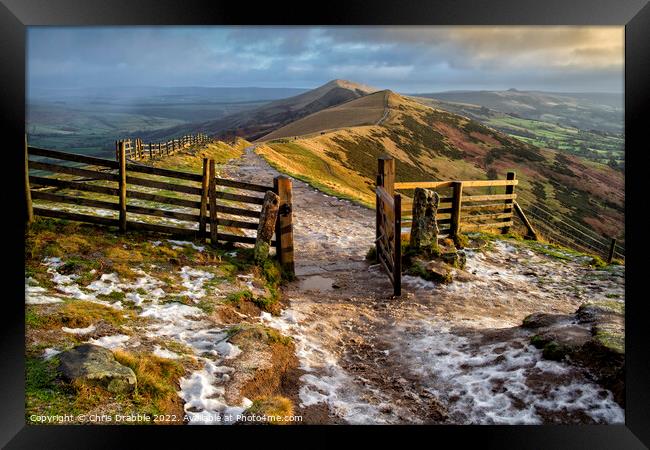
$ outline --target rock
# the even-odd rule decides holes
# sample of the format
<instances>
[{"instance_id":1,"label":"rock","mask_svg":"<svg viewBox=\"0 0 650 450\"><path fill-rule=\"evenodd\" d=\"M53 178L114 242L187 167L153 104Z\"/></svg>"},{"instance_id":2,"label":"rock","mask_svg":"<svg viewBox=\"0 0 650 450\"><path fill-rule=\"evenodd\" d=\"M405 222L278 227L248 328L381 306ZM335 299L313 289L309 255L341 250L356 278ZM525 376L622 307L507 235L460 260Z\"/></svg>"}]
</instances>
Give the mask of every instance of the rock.
<instances>
[{"instance_id":1,"label":"rock","mask_svg":"<svg viewBox=\"0 0 650 450\"><path fill-rule=\"evenodd\" d=\"M612 391L615 399L621 406L625 407L624 377L625 359L624 336L624 303L606 300L601 300L584 304L572 315L565 315L538 313L531 314L525 318L522 327L537 329L537 334L531 338L531 344L543 350L543 358L555 360L565 360L585 370L604 387Z\"/></svg>"},{"instance_id":2,"label":"rock","mask_svg":"<svg viewBox=\"0 0 650 450\"><path fill-rule=\"evenodd\" d=\"M447 264L453 267L461 269L465 268L466 262L466 255L464 251L454 251L450 252L440 253L440 258Z\"/></svg>"},{"instance_id":3,"label":"rock","mask_svg":"<svg viewBox=\"0 0 650 450\"><path fill-rule=\"evenodd\" d=\"M432 190L420 188L416 188L413 201L412 220L411 232L409 246L413 249L428 248L437 245L438 228L436 219L437 211L440 201L440 197L438 193Z\"/></svg>"},{"instance_id":4,"label":"rock","mask_svg":"<svg viewBox=\"0 0 650 450\"><path fill-rule=\"evenodd\" d=\"M112 352L106 348L90 344L82 344L59 355L60 363L58 369L66 380L71 382L78 381L88 384L99 386L113 393L128 393L134 391L137 385L137 379L133 370L117 362Z\"/></svg>"},{"instance_id":5,"label":"rock","mask_svg":"<svg viewBox=\"0 0 650 450\"><path fill-rule=\"evenodd\" d=\"M424 266L429 280L436 281L443 283L448 283L452 282L453 278L452 272L450 267L445 263L441 261L434 261L436 260L427 262Z\"/></svg>"},{"instance_id":6,"label":"rock","mask_svg":"<svg viewBox=\"0 0 650 450\"><path fill-rule=\"evenodd\" d=\"M259 221L256 241L254 249L254 259L259 263L263 262L268 258L272 237L275 230L276 219L278 214L280 201L279 197L275 192L268 190L265 195Z\"/></svg>"},{"instance_id":7,"label":"rock","mask_svg":"<svg viewBox=\"0 0 650 450\"><path fill-rule=\"evenodd\" d=\"M558 323L569 319L569 316L565 315L544 313L534 313L525 317L522 324L523 328L535 329L537 328L548 327Z\"/></svg>"}]
</instances>

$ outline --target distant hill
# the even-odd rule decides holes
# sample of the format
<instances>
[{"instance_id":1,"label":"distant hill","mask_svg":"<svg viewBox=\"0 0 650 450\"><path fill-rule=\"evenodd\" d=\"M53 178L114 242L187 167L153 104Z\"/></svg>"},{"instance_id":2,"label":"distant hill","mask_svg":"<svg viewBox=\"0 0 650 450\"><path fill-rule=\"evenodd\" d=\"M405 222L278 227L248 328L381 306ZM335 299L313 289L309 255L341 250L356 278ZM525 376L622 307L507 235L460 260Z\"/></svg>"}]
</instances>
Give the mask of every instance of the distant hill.
<instances>
[{"instance_id":1,"label":"distant hill","mask_svg":"<svg viewBox=\"0 0 650 450\"><path fill-rule=\"evenodd\" d=\"M255 109L235 114L216 120L204 122L190 127L184 126L169 130L166 134L203 132L221 138L228 138L239 136L251 140L261 137L289 123L329 107L337 105L363 96L378 90L368 86L343 80L333 80L317 88L289 98L274 101ZM166 131L162 130L151 137L157 137Z\"/></svg>"},{"instance_id":2,"label":"distant hill","mask_svg":"<svg viewBox=\"0 0 650 450\"><path fill-rule=\"evenodd\" d=\"M454 91L435 93L413 94L413 96L431 98L448 102L461 103L481 106L505 113L516 115L523 118L532 119L561 124L565 126L571 126L585 130L594 130L618 133L623 133L623 94L607 93L557 93L534 91L521 91L514 89L504 91Z\"/></svg>"},{"instance_id":3,"label":"distant hill","mask_svg":"<svg viewBox=\"0 0 650 450\"><path fill-rule=\"evenodd\" d=\"M520 181L517 191L522 197L556 211L559 217L567 216L601 233L618 237L623 231L624 197L624 180L621 172L601 164L553 150L541 149L462 116L430 107L389 91L382 91L345 104L327 109L270 133L256 150L280 170L311 183L320 189L370 205L374 203L374 187L378 156L388 153L396 158L397 181L406 181L503 178L508 170L515 170ZM362 112L363 119L350 119L349 112L357 105L366 105L368 109L354 108ZM380 124L372 121L378 117L382 99L389 110Z\"/></svg>"},{"instance_id":4,"label":"distant hill","mask_svg":"<svg viewBox=\"0 0 650 450\"><path fill-rule=\"evenodd\" d=\"M126 86L124 87L112 87L92 88L88 87L76 88L33 88L28 90L28 101L36 100L61 101L68 103L106 103L116 105L140 104L145 105L164 105L167 101L191 103L221 103L270 101L294 96L306 91L306 89L294 88L227 87L194 87L190 86L172 87L138 86Z\"/></svg>"}]
</instances>

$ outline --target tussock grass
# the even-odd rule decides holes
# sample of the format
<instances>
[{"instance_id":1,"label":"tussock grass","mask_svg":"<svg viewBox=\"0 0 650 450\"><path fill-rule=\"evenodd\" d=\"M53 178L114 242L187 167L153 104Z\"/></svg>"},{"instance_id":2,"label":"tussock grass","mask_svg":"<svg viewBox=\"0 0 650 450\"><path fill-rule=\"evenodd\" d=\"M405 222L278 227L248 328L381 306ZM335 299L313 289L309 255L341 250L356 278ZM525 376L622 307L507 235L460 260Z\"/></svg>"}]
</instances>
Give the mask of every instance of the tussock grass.
<instances>
[{"instance_id":1,"label":"tussock grass","mask_svg":"<svg viewBox=\"0 0 650 450\"><path fill-rule=\"evenodd\" d=\"M133 370L137 378L137 388L132 397L136 404L152 413L165 414L170 414L182 412L182 405L177 394L179 379L184 375L185 370L180 362L158 357L152 354L138 353L133 353L121 350L115 350L114 354L117 361Z\"/></svg>"},{"instance_id":2,"label":"tussock grass","mask_svg":"<svg viewBox=\"0 0 650 450\"><path fill-rule=\"evenodd\" d=\"M266 418L266 423L271 424L284 425L292 422L284 418L293 415L293 404L288 398L281 396L266 396L255 399L250 407L246 410L244 414L249 415L262 416Z\"/></svg>"}]
</instances>

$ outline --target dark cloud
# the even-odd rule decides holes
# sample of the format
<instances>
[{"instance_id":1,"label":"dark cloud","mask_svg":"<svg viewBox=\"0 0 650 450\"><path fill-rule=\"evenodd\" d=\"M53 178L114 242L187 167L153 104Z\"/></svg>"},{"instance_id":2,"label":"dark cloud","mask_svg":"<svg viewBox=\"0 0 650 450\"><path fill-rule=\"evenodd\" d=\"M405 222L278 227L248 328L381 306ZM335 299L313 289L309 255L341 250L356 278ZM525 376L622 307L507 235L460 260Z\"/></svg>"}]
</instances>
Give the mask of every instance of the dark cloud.
<instances>
[{"instance_id":1,"label":"dark cloud","mask_svg":"<svg viewBox=\"0 0 650 450\"><path fill-rule=\"evenodd\" d=\"M28 80L30 86L48 87L137 85L272 86L314 87L333 78L341 78L402 92L419 92L454 89L497 89L513 87L525 89L600 91L621 91L623 83L623 27L293 27L247 27L131 27L71 28L33 27L28 30Z\"/></svg>"}]
</instances>

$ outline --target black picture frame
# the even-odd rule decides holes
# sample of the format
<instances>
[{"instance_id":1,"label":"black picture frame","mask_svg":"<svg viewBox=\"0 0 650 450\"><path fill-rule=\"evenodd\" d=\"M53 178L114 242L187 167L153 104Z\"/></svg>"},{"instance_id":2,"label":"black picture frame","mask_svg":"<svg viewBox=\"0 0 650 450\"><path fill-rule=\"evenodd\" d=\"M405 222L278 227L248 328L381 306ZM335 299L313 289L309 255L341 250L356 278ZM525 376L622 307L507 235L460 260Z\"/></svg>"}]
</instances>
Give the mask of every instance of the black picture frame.
<instances>
[{"instance_id":1,"label":"black picture frame","mask_svg":"<svg viewBox=\"0 0 650 450\"><path fill-rule=\"evenodd\" d=\"M236 434L243 446L251 436L272 434L281 446L290 441L308 446L304 432L323 432L323 427L203 427L29 426L25 424L24 399L24 270L20 263L24 250L24 204L22 184L24 135L25 131L25 60L26 27L37 25L218 25L222 24L317 25L625 25L626 249L626 425L552 426L438 426L354 427L354 432L365 432L380 440L388 433L397 432L410 442L421 442L439 446L443 439L455 447L472 441L481 448L645 448L650 445L650 362L648 317L643 275L648 253L644 220L644 175L650 150L646 136L650 103L650 5L644 0L590 0L396 1L326 1L321 7L309 9L307 2L295 4L191 0L0 0L0 62L1 122L6 130L2 135L3 150L2 197L4 201L3 280L0 371L2 378L0 393L1 417L0 445L7 448L110 448L131 443L144 436L171 444L173 439L180 439L190 446L199 437L215 445L223 443L224 436ZM347 438L350 427L325 427L331 444Z\"/></svg>"}]
</instances>

